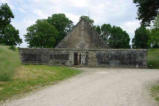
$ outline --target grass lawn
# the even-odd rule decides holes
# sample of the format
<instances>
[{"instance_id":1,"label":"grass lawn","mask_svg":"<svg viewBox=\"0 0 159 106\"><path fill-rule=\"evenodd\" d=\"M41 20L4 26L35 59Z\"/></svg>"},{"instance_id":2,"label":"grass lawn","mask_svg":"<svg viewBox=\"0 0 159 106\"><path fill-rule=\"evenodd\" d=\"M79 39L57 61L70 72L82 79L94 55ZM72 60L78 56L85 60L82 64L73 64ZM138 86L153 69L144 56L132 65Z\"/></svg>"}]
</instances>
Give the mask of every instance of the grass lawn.
<instances>
[{"instance_id":1,"label":"grass lawn","mask_svg":"<svg viewBox=\"0 0 159 106\"><path fill-rule=\"evenodd\" d=\"M0 100L4 100L8 99L8 98L18 94L22 94L24 93L32 90L46 85L53 84L59 81L70 77L79 73L81 72L78 70L66 67L53 66L37 65L25 65L23 66L19 66L21 67L17 68L13 79L9 81L0 81Z\"/></svg>"}]
</instances>

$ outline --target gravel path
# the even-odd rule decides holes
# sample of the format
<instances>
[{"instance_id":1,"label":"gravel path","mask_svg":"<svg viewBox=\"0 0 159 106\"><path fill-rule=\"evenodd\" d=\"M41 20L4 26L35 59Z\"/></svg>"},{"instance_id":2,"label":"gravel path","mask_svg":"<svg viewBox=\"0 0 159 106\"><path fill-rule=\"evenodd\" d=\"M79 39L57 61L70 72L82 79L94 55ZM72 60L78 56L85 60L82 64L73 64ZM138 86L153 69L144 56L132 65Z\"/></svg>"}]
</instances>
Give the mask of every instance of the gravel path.
<instances>
[{"instance_id":1,"label":"gravel path","mask_svg":"<svg viewBox=\"0 0 159 106\"><path fill-rule=\"evenodd\" d=\"M80 69L85 71L83 73L77 76L59 83L57 84L46 88L35 92L20 99L10 101L2 106L157 106L156 102L151 98L149 90L149 86L154 83L154 82L159 80L159 70L141 69L122 69L114 68L116 69L95 68L80 68Z\"/></svg>"}]
</instances>

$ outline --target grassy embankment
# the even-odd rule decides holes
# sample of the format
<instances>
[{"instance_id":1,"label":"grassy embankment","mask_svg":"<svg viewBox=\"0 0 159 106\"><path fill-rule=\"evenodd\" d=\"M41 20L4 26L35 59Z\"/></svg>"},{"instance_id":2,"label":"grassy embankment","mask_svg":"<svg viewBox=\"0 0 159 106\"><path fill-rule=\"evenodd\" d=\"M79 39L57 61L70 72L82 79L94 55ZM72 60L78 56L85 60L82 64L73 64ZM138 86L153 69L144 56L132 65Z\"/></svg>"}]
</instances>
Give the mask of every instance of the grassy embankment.
<instances>
[{"instance_id":1,"label":"grassy embankment","mask_svg":"<svg viewBox=\"0 0 159 106\"><path fill-rule=\"evenodd\" d=\"M16 51L9 50L8 47L0 46L0 101L3 100L5 100L13 96L18 94L22 94L37 88L47 85L53 84L59 81L70 77L79 73L81 72L78 70L66 67L53 66L39 65L21 65L20 62L18 52Z\"/></svg>"},{"instance_id":2,"label":"grassy embankment","mask_svg":"<svg viewBox=\"0 0 159 106\"><path fill-rule=\"evenodd\" d=\"M150 49L148 52L148 63L149 67L155 69L159 69L159 49ZM152 96L156 99L155 100L159 102L159 84L155 84L157 85L154 85L151 89Z\"/></svg>"},{"instance_id":3,"label":"grassy embankment","mask_svg":"<svg viewBox=\"0 0 159 106\"><path fill-rule=\"evenodd\" d=\"M149 49L148 52L148 64L149 68L158 69L159 69L159 49Z\"/></svg>"}]
</instances>

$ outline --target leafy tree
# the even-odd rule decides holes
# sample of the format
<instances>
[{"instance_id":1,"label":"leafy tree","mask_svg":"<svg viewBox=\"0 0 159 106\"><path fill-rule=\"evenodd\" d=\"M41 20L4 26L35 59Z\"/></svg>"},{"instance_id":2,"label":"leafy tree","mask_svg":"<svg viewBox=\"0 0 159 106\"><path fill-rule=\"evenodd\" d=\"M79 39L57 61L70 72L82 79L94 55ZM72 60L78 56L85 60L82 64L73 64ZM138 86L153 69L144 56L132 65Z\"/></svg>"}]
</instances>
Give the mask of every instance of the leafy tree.
<instances>
[{"instance_id":1,"label":"leafy tree","mask_svg":"<svg viewBox=\"0 0 159 106\"><path fill-rule=\"evenodd\" d=\"M72 30L73 25L72 21L68 19L65 15L66 14L53 14L50 18L49 16L47 20L48 22L49 23L57 29L59 33L57 37L56 38L56 44L55 45L59 43L66 35L68 32Z\"/></svg>"},{"instance_id":2,"label":"leafy tree","mask_svg":"<svg viewBox=\"0 0 159 106\"><path fill-rule=\"evenodd\" d=\"M112 28L113 27L109 24L103 24L101 27L101 36L107 43L108 45L109 43L109 39L112 33L111 34Z\"/></svg>"},{"instance_id":3,"label":"leafy tree","mask_svg":"<svg viewBox=\"0 0 159 106\"><path fill-rule=\"evenodd\" d=\"M55 47L57 36L58 38L58 32L56 28L52 25L47 22L47 20L38 20L35 22L37 23L27 28L27 34L25 35L26 41L27 43L28 41L29 47L36 47L47 48L51 48Z\"/></svg>"},{"instance_id":4,"label":"leafy tree","mask_svg":"<svg viewBox=\"0 0 159 106\"><path fill-rule=\"evenodd\" d=\"M153 29L159 29L159 13L153 22Z\"/></svg>"},{"instance_id":5,"label":"leafy tree","mask_svg":"<svg viewBox=\"0 0 159 106\"><path fill-rule=\"evenodd\" d=\"M135 33L135 37L134 37L132 42L133 44L133 48L148 48L148 44L149 32L144 26L139 27L138 29L136 29Z\"/></svg>"},{"instance_id":6,"label":"leafy tree","mask_svg":"<svg viewBox=\"0 0 159 106\"><path fill-rule=\"evenodd\" d=\"M108 42L110 47L113 48L130 48L130 45L129 44L130 40L129 36L127 32L122 30L120 27L113 26L111 32L111 33L108 39L109 39Z\"/></svg>"},{"instance_id":7,"label":"leafy tree","mask_svg":"<svg viewBox=\"0 0 159 106\"><path fill-rule=\"evenodd\" d=\"M15 46L22 43L22 39L20 39L19 35L19 31L16 29L10 24L6 26L4 30L4 35L3 33L0 37L0 43L11 46Z\"/></svg>"},{"instance_id":8,"label":"leafy tree","mask_svg":"<svg viewBox=\"0 0 159 106\"><path fill-rule=\"evenodd\" d=\"M22 41L19 36L19 31L13 27L10 23L12 18L14 18L14 16L10 8L7 4L2 4L0 7L0 44L3 44L11 46L16 46L18 44L22 43Z\"/></svg>"},{"instance_id":9,"label":"leafy tree","mask_svg":"<svg viewBox=\"0 0 159 106\"><path fill-rule=\"evenodd\" d=\"M159 9L159 0L133 0L135 4L136 2L138 9L138 19L143 21L141 22L146 25L147 25L152 21L150 20L155 20L153 19L157 16Z\"/></svg>"},{"instance_id":10,"label":"leafy tree","mask_svg":"<svg viewBox=\"0 0 159 106\"><path fill-rule=\"evenodd\" d=\"M152 48L159 48L159 29L152 29L150 33L150 37L148 43L149 43L149 47Z\"/></svg>"},{"instance_id":11,"label":"leafy tree","mask_svg":"<svg viewBox=\"0 0 159 106\"><path fill-rule=\"evenodd\" d=\"M98 26L93 26L93 28L99 33L97 34L101 34L101 30L100 26L96 25Z\"/></svg>"},{"instance_id":12,"label":"leafy tree","mask_svg":"<svg viewBox=\"0 0 159 106\"><path fill-rule=\"evenodd\" d=\"M10 8L7 4L2 4L0 7L0 33L2 33L2 31L6 26L10 24L12 18L14 18L14 16Z\"/></svg>"},{"instance_id":13,"label":"leafy tree","mask_svg":"<svg viewBox=\"0 0 159 106\"><path fill-rule=\"evenodd\" d=\"M93 26L94 20L87 16L81 16L80 19L83 19L88 22Z\"/></svg>"},{"instance_id":14,"label":"leafy tree","mask_svg":"<svg viewBox=\"0 0 159 106\"><path fill-rule=\"evenodd\" d=\"M149 47L152 48L159 48L159 15L158 15L153 22L153 26L151 30L150 31L150 35L148 43L149 43Z\"/></svg>"},{"instance_id":15,"label":"leafy tree","mask_svg":"<svg viewBox=\"0 0 159 106\"><path fill-rule=\"evenodd\" d=\"M128 34L126 33L128 32L123 31L120 27L112 26L109 24L103 24L100 28L100 30L96 28L97 32L99 33L101 37L106 43L109 47L114 48L128 48L130 47L129 43L130 39Z\"/></svg>"}]
</instances>

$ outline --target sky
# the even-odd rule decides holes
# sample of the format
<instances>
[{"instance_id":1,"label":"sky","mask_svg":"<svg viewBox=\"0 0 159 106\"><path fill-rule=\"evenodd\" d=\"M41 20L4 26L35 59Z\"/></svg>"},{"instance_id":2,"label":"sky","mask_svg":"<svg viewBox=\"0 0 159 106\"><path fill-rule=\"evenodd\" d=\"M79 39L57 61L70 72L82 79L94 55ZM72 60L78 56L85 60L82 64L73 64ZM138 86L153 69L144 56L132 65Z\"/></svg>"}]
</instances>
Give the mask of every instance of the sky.
<instances>
[{"instance_id":1,"label":"sky","mask_svg":"<svg viewBox=\"0 0 159 106\"><path fill-rule=\"evenodd\" d=\"M8 4L12 10L15 17L12 21L11 23L17 28L15 29L19 29L20 35L20 36L23 40L23 43L19 46L22 47L26 47L28 46L26 42L24 40L24 36L26 33L26 28L35 23L37 19L44 19L53 14L58 13L63 13L76 24L79 20L80 16L84 15L88 16L94 20L96 22L93 24L97 25L108 24L119 26L123 28L123 30L127 31L130 36L131 40L134 36L134 31L140 26L140 22L137 19L137 10L136 6L133 2L133 0L0 0L0 4L3 3L8 3Z\"/></svg>"}]
</instances>

